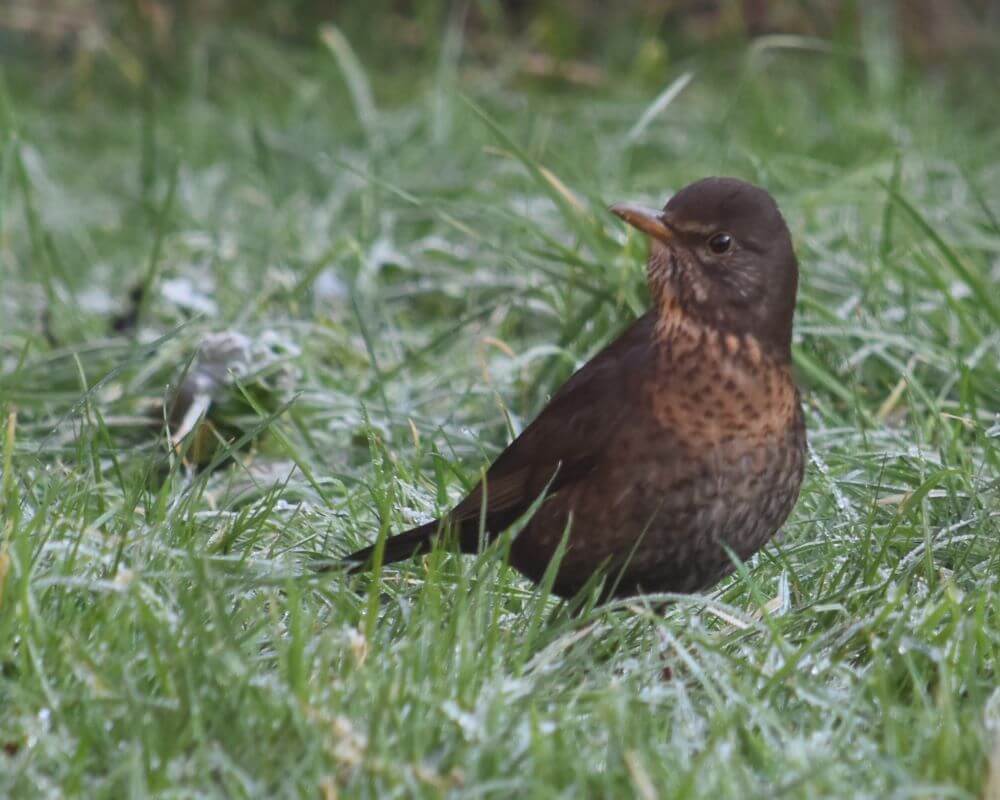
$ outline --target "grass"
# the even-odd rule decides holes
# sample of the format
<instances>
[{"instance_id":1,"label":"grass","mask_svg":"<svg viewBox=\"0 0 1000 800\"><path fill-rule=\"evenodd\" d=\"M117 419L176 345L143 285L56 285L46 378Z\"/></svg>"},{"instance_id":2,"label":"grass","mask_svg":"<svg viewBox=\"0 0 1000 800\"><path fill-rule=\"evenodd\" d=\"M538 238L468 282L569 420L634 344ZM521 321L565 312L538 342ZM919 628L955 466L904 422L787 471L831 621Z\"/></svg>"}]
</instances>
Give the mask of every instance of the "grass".
<instances>
[{"instance_id":1,"label":"grass","mask_svg":"<svg viewBox=\"0 0 1000 800\"><path fill-rule=\"evenodd\" d=\"M697 57L652 83L622 75L603 90L555 88L458 58L455 38L435 66L396 70L330 31L316 52L290 51L247 35L192 48L183 83L136 96L60 69L38 74L8 63L0 108L0 409L3 413L0 584L0 796L228 795L538 797L979 797L1000 779L998 663L1000 656L1000 365L1000 141L985 67L958 74L909 71L865 55L763 48ZM644 244L603 210L618 199L661 203L676 187L705 174L736 174L768 186L788 217L803 269L795 353L806 405L812 455L803 494L782 538L707 596L680 598L663 612L640 600L572 615L502 566L502 551L462 560L440 553L369 580L312 574L309 564L446 509L564 378L645 307ZM214 398L208 427L176 453L157 424L168 388L199 368L198 349L212 334L242 334L234 379ZM133 330L110 331L136 283L146 287Z\"/></svg>"}]
</instances>

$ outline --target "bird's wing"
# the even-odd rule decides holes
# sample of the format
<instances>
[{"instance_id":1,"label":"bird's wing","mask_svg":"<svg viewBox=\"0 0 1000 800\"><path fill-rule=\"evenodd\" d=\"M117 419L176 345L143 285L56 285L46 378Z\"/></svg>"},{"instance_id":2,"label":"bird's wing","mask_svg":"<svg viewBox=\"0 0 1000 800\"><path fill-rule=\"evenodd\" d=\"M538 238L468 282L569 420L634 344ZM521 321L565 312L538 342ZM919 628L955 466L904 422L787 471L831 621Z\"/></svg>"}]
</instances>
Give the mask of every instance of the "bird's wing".
<instances>
[{"instance_id":1,"label":"bird's wing","mask_svg":"<svg viewBox=\"0 0 1000 800\"><path fill-rule=\"evenodd\" d=\"M654 317L648 312L573 375L555 394L533 422L504 450L487 471L484 484L478 484L448 517L457 523L479 521L485 496L487 530L494 536L526 511L544 491L549 497L587 475L598 463L610 438L633 409L641 380L648 370L652 351Z\"/></svg>"}]
</instances>

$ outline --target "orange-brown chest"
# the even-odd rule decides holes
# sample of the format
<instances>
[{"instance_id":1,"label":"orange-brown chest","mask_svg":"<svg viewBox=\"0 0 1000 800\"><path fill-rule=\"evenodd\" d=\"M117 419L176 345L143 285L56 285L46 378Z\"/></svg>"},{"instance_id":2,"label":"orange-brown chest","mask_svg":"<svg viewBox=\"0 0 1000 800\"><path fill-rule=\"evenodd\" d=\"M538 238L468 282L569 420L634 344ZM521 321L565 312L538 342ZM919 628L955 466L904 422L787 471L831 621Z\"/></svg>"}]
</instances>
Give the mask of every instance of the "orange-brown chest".
<instances>
[{"instance_id":1,"label":"orange-brown chest","mask_svg":"<svg viewBox=\"0 0 1000 800\"><path fill-rule=\"evenodd\" d=\"M778 363L765 353L753 337L722 333L679 315L662 321L657 331L658 356L646 387L645 398L653 417L681 445L695 453L721 448L743 452L780 441L801 422L798 396L789 365Z\"/></svg>"}]
</instances>

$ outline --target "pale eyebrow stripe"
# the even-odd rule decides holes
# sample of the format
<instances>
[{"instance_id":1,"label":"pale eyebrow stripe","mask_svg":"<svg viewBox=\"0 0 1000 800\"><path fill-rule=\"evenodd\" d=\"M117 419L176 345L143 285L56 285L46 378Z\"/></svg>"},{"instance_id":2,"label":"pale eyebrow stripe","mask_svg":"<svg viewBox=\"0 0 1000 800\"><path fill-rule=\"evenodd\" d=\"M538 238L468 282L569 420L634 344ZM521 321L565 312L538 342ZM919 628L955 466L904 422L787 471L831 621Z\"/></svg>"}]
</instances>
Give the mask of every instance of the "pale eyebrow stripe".
<instances>
[{"instance_id":1,"label":"pale eyebrow stripe","mask_svg":"<svg viewBox=\"0 0 1000 800\"><path fill-rule=\"evenodd\" d=\"M706 235L714 232L718 230L716 226L692 224L678 225L669 220L665 220L667 225L679 233L685 235Z\"/></svg>"}]
</instances>

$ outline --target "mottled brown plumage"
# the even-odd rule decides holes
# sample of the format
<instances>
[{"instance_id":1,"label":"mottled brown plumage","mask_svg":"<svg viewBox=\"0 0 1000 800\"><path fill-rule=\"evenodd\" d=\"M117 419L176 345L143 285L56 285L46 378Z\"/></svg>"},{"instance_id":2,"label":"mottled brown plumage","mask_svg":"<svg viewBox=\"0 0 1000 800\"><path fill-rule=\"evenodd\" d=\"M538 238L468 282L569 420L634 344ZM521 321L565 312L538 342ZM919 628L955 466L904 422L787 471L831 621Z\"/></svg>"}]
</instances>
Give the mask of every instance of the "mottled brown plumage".
<instances>
[{"instance_id":1,"label":"mottled brown plumage","mask_svg":"<svg viewBox=\"0 0 1000 800\"><path fill-rule=\"evenodd\" d=\"M599 570L606 571L605 596L626 596L647 592L691 592L709 587L734 569L731 553L745 560L764 545L787 518L798 496L805 463L805 431L798 393L792 378L790 345L798 272L789 232L768 192L733 178L708 178L682 189L658 212L622 204L611 210L651 238L648 279L654 307L565 382L538 416L495 461L480 484L447 516L386 540L385 564L426 551L446 524L454 529L462 552L478 551L482 517L487 540L499 536L544 493L546 497L511 545L511 564L533 581L539 581L566 532L567 546L552 589L564 597L575 593ZM349 557L350 564L365 565L374 553L372 546Z\"/></svg>"}]
</instances>

